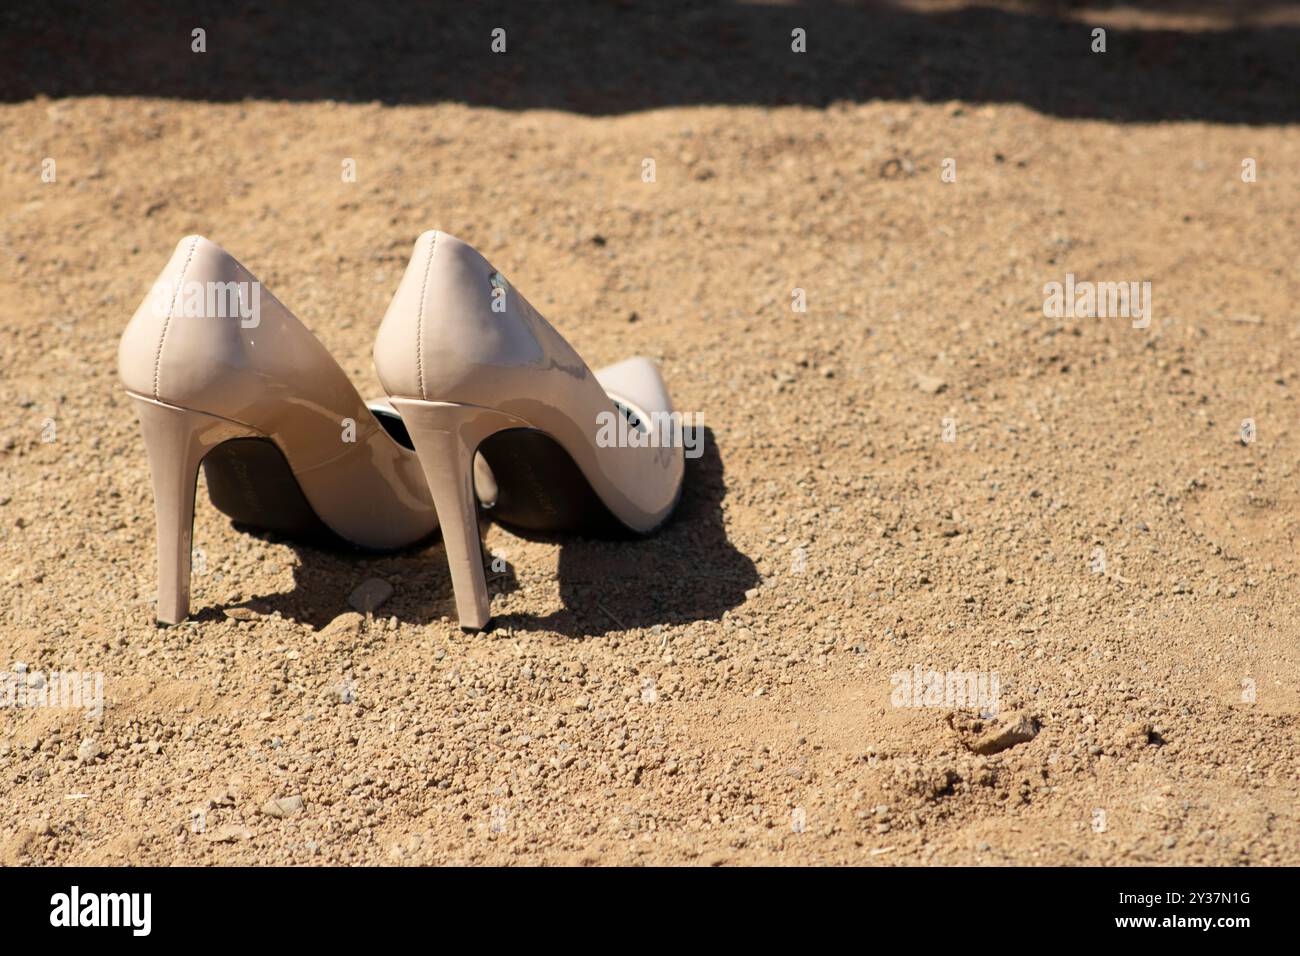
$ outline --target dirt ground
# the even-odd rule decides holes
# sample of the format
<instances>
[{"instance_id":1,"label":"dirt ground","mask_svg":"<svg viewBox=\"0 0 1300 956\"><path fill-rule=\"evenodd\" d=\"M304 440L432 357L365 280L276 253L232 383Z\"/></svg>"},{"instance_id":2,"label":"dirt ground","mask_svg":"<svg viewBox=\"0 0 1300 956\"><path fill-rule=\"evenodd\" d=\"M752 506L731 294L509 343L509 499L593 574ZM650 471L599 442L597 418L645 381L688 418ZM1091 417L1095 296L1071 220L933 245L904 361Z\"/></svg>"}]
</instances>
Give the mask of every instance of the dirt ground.
<instances>
[{"instance_id":1,"label":"dirt ground","mask_svg":"<svg viewBox=\"0 0 1300 956\"><path fill-rule=\"evenodd\" d=\"M952 4L831 11L837 44L867 43L872 67L823 58L819 9L722 4L692 18L645 21L656 42L591 47L608 85L581 83L584 34L572 33L552 87L537 86L528 42L562 43L537 15L511 34L510 69L487 65L488 27L464 26L483 46L459 87L453 60L422 95L411 67L352 98L304 67L170 93L115 40L138 30L144 50L162 28L118 22L38 29L12 11L5 45L22 47L0 107L0 671L102 673L103 713L15 704L0 712L0 862L7 864L1300 864L1299 325L1300 187L1294 7L1164 3L1133 10L1010 3L980 14ZM674 522L649 541L524 538L488 524L497 630L470 636L456 628L442 545L379 558L327 552L237 530L200 495L193 619L155 628L154 521L144 446L115 372L117 337L180 237L199 232L227 247L315 331L366 395L382 394L370 360L373 336L417 234L439 227L476 245L596 367L639 352L660 361L679 409L702 413L709 435ZM1149 328L1122 317L1046 317L1044 285L1077 280L1151 283ZM914 669L997 680L996 708L898 693ZM792 73L731 69L769 28ZM394 592L371 617L351 610L348 595L374 577ZM1086 51L1092 22L1113 27L1109 61ZM254 20L208 44L268 42ZM62 31L81 31L65 70L51 65ZM807 60L788 51L800 18L810 21ZM658 55L679 57L680 71L655 82ZM1074 43L1084 50L1054 75L1052 55ZM719 68L692 58L715 45L727 53ZM339 75L361 75L340 51Z\"/></svg>"}]
</instances>

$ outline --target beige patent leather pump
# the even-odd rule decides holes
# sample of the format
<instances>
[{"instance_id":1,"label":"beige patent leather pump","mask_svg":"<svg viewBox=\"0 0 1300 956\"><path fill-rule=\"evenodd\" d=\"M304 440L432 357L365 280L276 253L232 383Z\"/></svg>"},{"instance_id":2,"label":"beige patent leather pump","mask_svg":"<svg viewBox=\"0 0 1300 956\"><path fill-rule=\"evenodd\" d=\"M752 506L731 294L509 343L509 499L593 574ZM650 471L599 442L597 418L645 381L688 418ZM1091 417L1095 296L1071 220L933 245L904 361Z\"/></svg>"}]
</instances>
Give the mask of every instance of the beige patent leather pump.
<instances>
[{"instance_id":1,"label":"beige patent leather pump","mask_svg":"<svg viewBox=\"0 0 1300 956\"><path fill-rule=\"evenodd\" d=\"M342 370L312 333L227 252L199 235L184 238L129 324L119 345L119 374L140 419L150 465L157 521L158 621L173 625L189 614L192 528L198 467L203 463L212 504L238 522L300 539L338 541L378 551L402 547L423 539L437 528L437 516L415 452L401 443L406 433L397 417L380 404L367 408Z\"/></svg>"},{"instance_id":2,"label":"beige patent leather pump","mask_svg":"<svg viewBox=\"0 0 1300 956\"><path fill-rule=\"evenodd\" d=\"M639 357L593 373L560 334L471 246L443 232L425 232L419 239L378 334L374 355L376 370L409 432L431 491L446 546L461 627L483 630L491 621L475 502L476 451L496 479L491 514L504 524L532 530L621 531L647 534L667 520L680 495L684 470L680 425L655 364Z\"/></svg>"}]
</instances>

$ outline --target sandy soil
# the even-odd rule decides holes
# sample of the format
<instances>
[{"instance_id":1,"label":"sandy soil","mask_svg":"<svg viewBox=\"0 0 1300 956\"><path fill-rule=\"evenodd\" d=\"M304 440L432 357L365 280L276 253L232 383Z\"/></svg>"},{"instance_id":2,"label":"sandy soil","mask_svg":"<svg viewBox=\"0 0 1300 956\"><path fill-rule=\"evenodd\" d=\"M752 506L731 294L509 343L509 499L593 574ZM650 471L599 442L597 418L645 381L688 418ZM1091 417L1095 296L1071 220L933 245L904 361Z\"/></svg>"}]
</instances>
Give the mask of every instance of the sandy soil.
<instances>
[{"instance_id":1,"label":"sandy soil","mask_svg":"<svg viewBox=\"0 0 1300 956\"><path fill-rule=\"evenodd\" d=\"M1300 135L1261 58L1250 122L1227 123L1195 89L1186 116L1134 83L1124 117L1081 115L1027 80L1003 96L986 77L958 100L961 72L890 95L775 103L761 85L625 109L517 102L520 86L451 101L337 102L300 94L222 102L116 86L111 71L49 84L15 73L0 113L0 559L0 669L103 673L104 712L11 706L0 714L0 863L696 863L711 864L1300 863L1300 557L1297 283ZM117 336L178 238L199 231L228 247L309 324L367 395L381 393L369 359L374 332L418 232L441 227L479 246L595 366L641 352L660 360L680 409L702 412L710 434L675 521L652 541L526 540L489 525L485 544L508 568L494 579L496 632L465 636L455 626L442 546L380 558L325 552L238 531L199 494L194 620L170 630L154 627L153 505L139 431L115 376ZM1085 281L1150 281L1153 319L1044 317L1044 285L1070 273ZM998 717L959 705L895 706L899 673L998 675ZM1221 11L1168 4L1135 18L1136 30L1198 29ZM372 617L350 610L349 594L372 577L395 591ZM56 159L57 181L41 182L43 158ZM957 159L957 182L941 181L944 159ZM1257 160L1257 182L1241 181L1245 157Z\"/></svg>"}]
</instances>

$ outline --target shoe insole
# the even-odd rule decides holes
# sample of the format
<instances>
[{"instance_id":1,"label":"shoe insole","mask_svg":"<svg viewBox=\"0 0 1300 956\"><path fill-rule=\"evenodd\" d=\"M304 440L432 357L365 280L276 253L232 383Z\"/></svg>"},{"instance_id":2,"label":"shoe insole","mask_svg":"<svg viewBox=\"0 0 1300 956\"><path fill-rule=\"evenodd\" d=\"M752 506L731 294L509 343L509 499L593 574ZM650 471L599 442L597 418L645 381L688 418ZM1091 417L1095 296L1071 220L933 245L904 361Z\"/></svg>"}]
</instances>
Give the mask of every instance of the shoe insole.
<instances>
[{"instance_id":1,"label":"shoe insole","mask_svg":"<svg viewBox=\"0 0 1300 956\"><path fill-rule=\"evenodd\" d=\"M635 535L603 503L570 455L550 436L535 429L511 429L491 435L478 448L497 481L497 499L487 515L504 524L527 530L581 532L592 536L620 538Z\"/></svg>"},{"instance_id":2,"label":"shoe insole","mask_svg":"<svg viewBox=\"0 0 1300 956\"><path fill-rule=\"evenodd\" d=\"M553 438L535 429L511 429L491 436L478 447L497 481L497 500L487 514L496 521L524 530L578 532L601 538L623 538L635 536L603 503L570 455ZM206 455L202 463L212 504L238 524L275 533L324 547L352 547L321 520L306 498L283 453L271 440L263 438L238 438L222 443Z\"/></svg>"},{"instance_id":3,"label":"shoe insole","mask_svg":"<svg viewBox=\"0 0 1300 956\"><path fill-rule=\"evenodd\" d=\"M519 529L538 531L578 531L597 537L620 538L636 535L606 507L571 457L560 444L541 431L526 428L500 432L484 441L477 450L491 471L497 485L494 503L483 505L489 517ZM398 415L384 408L372 405L371 410L393 439L408 449L413 448L406 426ZM644 431L635 412L624 403L614 400L614 404L633 426Z\"/></svg>"},{"instance_id":4,"label":"shoe insole","mask_svg":"<svg viewBox=\"0 0 1300 956\"><path fill-rule=\"evenodd\" d=\"M271 440L263 438L240 438L226 441L210 451L202 461L210 498L214 506L239 524L277 533L299 540L328 547L350 546L319 518L308 501L282 452Z\"/></svg>"}]
</instances>

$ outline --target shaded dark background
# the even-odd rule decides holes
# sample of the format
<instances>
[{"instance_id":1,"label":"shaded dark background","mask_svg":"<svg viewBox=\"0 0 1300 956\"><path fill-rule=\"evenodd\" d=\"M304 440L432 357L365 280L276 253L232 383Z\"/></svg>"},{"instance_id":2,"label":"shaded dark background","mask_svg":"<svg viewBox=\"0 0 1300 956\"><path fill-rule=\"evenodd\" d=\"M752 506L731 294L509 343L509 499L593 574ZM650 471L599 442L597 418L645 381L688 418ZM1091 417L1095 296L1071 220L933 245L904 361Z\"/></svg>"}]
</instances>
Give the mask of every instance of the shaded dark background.
<instances>
[{"instance_id":1,"label":"shaded dark background","mask_svg":"<svg viewBox=\"0 0 1300 956\"><path fill-rule=\"evenodd\" d=\"M1130 121L1193 120L1255 124L1295 122L1300 114L1300 30L1294 24L1173 30L1107 27L1108 53L1091 54L1091 24L1068 18L1078 3L1046 2L922 12L882 2L760 4L732 2L534 2L509 4L349 0L317 3L217 2L184 5L114 0L95 4L19 1L0 8L0 101L47 96L134 95L225 101L245 99L375 101L393 104L450 101L509 109L550 108L589 114L612 114L673 105L711 104L812 105L879 99L1019 103L1056 116ZM1182 17L1215 16L1220 23L1295 11L1295 3L1173 0L1119 4L1102 0L1087 9L1149 11ZM790 31L797 26L808 30L808 54L790 53ZM489 52L491 29L507 29L507 55ZM191 29L207 30L207 54L190 53Z\"/></svg>"}]
</instances>

